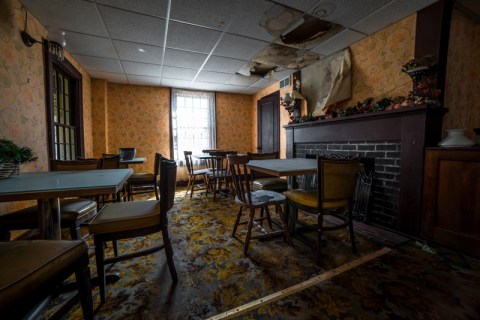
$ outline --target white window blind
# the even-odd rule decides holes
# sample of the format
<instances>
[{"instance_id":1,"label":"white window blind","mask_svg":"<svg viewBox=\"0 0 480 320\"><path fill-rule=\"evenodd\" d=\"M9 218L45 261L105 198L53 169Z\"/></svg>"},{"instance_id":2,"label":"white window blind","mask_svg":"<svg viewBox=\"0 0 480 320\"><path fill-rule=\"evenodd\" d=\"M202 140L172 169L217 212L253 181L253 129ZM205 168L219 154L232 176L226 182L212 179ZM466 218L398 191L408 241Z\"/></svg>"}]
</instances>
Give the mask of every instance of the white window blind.
<instances>
[{"instance_id":1,"label":"white window blind","mask_svg":"<svg viewBox=\"0 0 480 320\"><path fill-rule=\"evenodd\" d=\"M194 155L200 153L205 149L214 149L216 145L215 110L215 94L211 92L192 91L176 89L172 89L172 97L171 101L172 113L172 130L174 150L174 157L179 165L184 165L184 151L192 151Z\"/></svg>"}]
</instances>

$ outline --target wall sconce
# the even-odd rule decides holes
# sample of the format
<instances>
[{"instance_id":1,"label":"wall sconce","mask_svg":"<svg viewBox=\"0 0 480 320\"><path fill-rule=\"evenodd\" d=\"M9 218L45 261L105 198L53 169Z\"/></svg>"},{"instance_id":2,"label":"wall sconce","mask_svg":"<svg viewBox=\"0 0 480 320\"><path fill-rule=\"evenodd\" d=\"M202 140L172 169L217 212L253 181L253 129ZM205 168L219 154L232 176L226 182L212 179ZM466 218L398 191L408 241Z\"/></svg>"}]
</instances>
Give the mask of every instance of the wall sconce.
<instances>
[{"instance_id":1,"label":"wall sconce","mask_svg":"<svg viewBox=\"0 0 480 320\"><path fill-rule=\"evenodd\" d=\"M58 43L54 41L48 41L47 39L48 49L49 53L53 55L59 61L63 61L64 59L64 51L62 46ZM21 37L23 42L27 47L31 47L36 43L44 44L43 43L43 42L37 40L28 34L27 29L28 16L28 12L24 7L26 15L24 31L21 31Z\"/></svg>"}]
</instances>

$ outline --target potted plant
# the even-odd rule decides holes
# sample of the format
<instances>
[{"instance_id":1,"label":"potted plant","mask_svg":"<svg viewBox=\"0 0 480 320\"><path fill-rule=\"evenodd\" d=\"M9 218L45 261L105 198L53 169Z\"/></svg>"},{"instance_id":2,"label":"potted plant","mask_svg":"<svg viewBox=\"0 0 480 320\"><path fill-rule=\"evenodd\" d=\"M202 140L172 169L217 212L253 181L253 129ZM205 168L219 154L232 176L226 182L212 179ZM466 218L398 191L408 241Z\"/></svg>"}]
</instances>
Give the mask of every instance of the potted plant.
<instances>
[{"instance_id":1,"label":"potted plant","mask_svg":"<svg viewBox=\"0 0 480 320\"><path fill-rule=\"evenodd\" d=\"M13 142L7 139L0 138L0 178L7 178L11 176L19 173L19 165L25 163L26 163L38 160L34 155L32 149L25 147L19 147Z\"/></svg>"}]
</instances>

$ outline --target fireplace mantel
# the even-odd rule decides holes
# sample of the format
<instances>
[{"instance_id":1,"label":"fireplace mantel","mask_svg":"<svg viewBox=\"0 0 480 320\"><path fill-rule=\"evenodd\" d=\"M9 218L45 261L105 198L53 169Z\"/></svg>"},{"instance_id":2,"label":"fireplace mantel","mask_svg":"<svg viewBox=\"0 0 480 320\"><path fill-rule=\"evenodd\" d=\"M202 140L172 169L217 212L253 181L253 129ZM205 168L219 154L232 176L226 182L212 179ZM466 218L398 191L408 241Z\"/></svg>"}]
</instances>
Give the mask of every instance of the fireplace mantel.
<instances>
[{"instance_id":1,"label":"fireplace mantel","mask_svg":"<svg viewBox=\"0 0 480 320\"><path fill-rule=\"evenodd\" d=\"M355 141L397 141L401 143L399 208L396 229L409 235L420 236L421 216L421 199L423 184L424 147L435 146L441 138L441 121L446 109L440 108L432 108L426 105L420 105L394 110L377 112L295 124L284 126L286 130L286 152L287 158L295 157L295 145L305 143L321 143Z\"/></svg>"}]
</instances>

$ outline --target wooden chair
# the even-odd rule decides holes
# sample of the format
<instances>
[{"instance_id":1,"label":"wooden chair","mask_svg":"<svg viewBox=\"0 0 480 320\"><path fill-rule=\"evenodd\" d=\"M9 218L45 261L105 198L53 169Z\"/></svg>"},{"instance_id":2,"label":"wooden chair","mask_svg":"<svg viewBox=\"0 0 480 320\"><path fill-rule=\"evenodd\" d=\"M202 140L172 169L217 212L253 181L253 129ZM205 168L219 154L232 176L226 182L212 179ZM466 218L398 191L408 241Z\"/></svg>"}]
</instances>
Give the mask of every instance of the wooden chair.
<instances>
[{"instance_id":1,"label":"wooden chair","mask_svg":"<svg viewBox=\"0 0 480 320\"><path fill-rule=\"evenodd\" d=\"M300 189L290 190L283 193L287 200L287 214L291 226L291 230L295 230L295 225L300 224L308 230L317 231L317 237L316 246L317 248L317 261L320 262L321 252L321 242L323 232L349 227L350 238L353 252L356 252L352 216L352 201L355 190L360 161L358 157L339 159L334 159L318 156L318 178L317 189ZM294 213L298 209L317 216L316 223L312 224L298 219L298 216ZM324 220L324 215L331 215L337 218L341 223L325 225ZM343 208L347 208L346 213L339 212Z\"/></svg>"},{"instance_id":2,"label":"wooden chair","mask_svg":"<svg viewBox=\"0 0 480 320\"><path fill-rule=\"evenodd\" d=\"M226 160L228 155L232 155L238 153L235 151L213 151L209 153L212 157L211 166L207 174L207 194L210 190L213 194L213 199L215 203L217 193L221 193L225 195L230 192L230 186L231 176L227 164Z\"/></svg>"},{"instance_id":3,"label":"wooden chair","mask_svg":"<svg viewBox=\"0 0 480 320\"><path fill-rule=\"evenodd\" d=\"M54 295L64 280L74 272L79 293L72 298L61 307L57 313L53 315L52 319L59 318L65 307L71 306L80 298L84 319L93 319L92 293L90 283L90 276L88 246L85 241L48 240L36 240L32 241L22 241L0 242L0 314L3 319L24 319L37 318L48 300L49 295Z\"/></svg>"},{"instance_id":4,"label":"wooden chair","mask_svg":"<svg viewBox=\"0 0 480 320\"><path fill-rule=\"evenodd\" d=\"M176 165L174 161L163 159L159 159L160 191L160 201L151 200L127 202L120 202L108 204L103 207L97 216L89 225L89 231L94 237L95 251L100 294L102 303L106 302L105 275L105 265L153 253L163 249L165 250L166 257L171 276L174 282L178 280L173 259L173 251L168 232L168 222L167 213L172 207L174 203L176 184ZM104 243L107 241L112 241L131 238L147 235L158 232L162 232L163 244L133 252L127 253L114 257L106 259L104 253Z\"/></svg>"},{"instance_id":5,"label":"wooden chair","mask_svg":"<svg viewBox=\"0 0 480 320\"><path fill-rule=\"evenodd\" d=\"M60 214L62 227L69 228L71 239L82 239L80 227L96 215L98 211L98 203L94 200L86 198L68 198L64 199L60 199ZM38 210L37 206L31 206L23 209L5 214L0 216L0 236L2 240L10 240L10 231L15 230L34 229L38 228ZM87 170L92 170L99 169L100 163L99 159L87 159L83 160L75 160L69 161L53 160L52 165L53 171L64 171ZM57 210L57 205L54 203L53 210Z\"/></svg>"},{"instance_id":6,"label":"wooden chair","mask_svg":"<svg viewBox=\"0 0 480 320\"><path fill-rule=\"evenodd\" d=\"M124 168L128 168L128 164L122 163L121 162L120 154L110 153L102 153L102 158L109 158L118 156L119 160L119 166L117 167L124 169Z\"/></svg>"},{"instance_id":7,"label":"wooden chair","mask_svg":"<svg viewBox=\"0 0 480 320\"><path fill-rule=\"evenodd\" d=\"M189 177L188 183L185 195L186 196L190 190L190 198L192 198L194 190L206 190L207 186L207 175L209 171L208 168L195 170L193 165L192 156L192 151L184 151L184 154ZM196 183L198 176L203 180L203 186Z\"/></svg>"},{"instance_id":8,"label":"wooden chair","mask_svg":"<svg viewBox=\"0 0 480 320\"><path fill-rule=\"evenodd\" d=\"M101 162L100 167L102 169L119 169L120 167L120 155L118 154L109 155L107 154L102 154ZM111 202L126 201L126 194L127 196L126 187L126 183L124 187L124 188L116 194L110 195L102 195L101 198L101 204L103 205L108 202ZM111 196L111 199L108 198Z\"/></svg>"},{"instance_id":9,"label":"wooden chair","mask_svg":"<svg viewBox=\"0 0 480 320\"><path fill-rule=\"evenodd\" d=\"M156 199L159 200L158 186L159 166L162 156L159 152L155 154L153 173L147 173L143 172L139 173L133 173L127 181L127 186L128 200L131 201L133 200L133 195L138 194L143 194L148 193L155 192Z\"/></svg>"},{"instance_id":10,"label":"wooden chair","mask_svg":"<svg viewBox=\"0 0 480 320\"><path fill-rule=\"evenodd\" d=\"M270 214L269 206L273 205L277 206L285 203L285 197L280 193L268 190L251 190L251 178L246 165L249 160L247 155L227 155L233 184L235 191L235 200L239 207L233 229L232 235L234 238L239 225L247 224L247 231L244 243L244 254L247 255L249 244L251 239L263 238L271 236L282 235L291 246L292 243L288 229L287 222L283 211L280 206L277 212L279 216L282 229L274 231ZM273 232L252 236L252 231L254 223L267 219L269 227ZM256 209L264 209L266 213L265 217L255 218ZM243 208L248 209L248 220L241 221L243 212ZM265 232L262 226L261 230Z\"/></svg>"}]
</instances>

